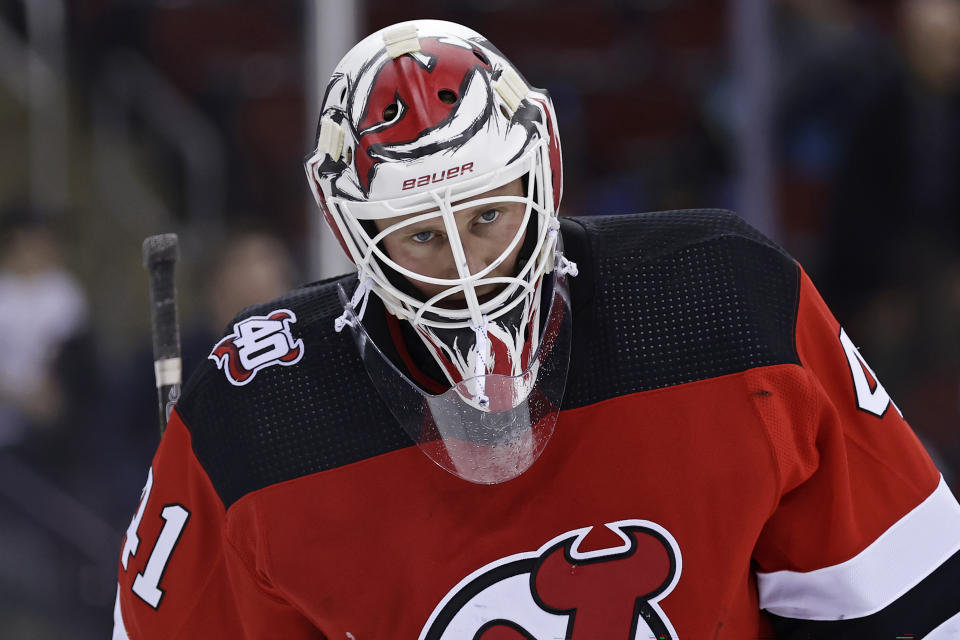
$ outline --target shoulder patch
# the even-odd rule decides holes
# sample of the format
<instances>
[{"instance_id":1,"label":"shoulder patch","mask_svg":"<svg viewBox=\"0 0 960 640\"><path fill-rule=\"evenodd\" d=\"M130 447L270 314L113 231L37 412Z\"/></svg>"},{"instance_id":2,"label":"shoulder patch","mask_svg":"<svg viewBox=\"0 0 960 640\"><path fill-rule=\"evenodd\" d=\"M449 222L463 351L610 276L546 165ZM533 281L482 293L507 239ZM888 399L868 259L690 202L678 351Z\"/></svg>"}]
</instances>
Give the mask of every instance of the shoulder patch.
<instances>
[{"instance_id":1,"label":"shoulder patch","mask_svg":"<svg viewBox=\"0 0 960 640\"><path fill-rule=\"evenodd\" d=\"M208 357L224 372L229 382L236 386L242 386L252 381L259 370L274 365L291 366L300 361L304 353L303 340L293 338L291 327L297 320L295 313L288 309L277 309L265 315L247 317L235 323L233 333L219 341Z\"/></svg>"}]
</instances>

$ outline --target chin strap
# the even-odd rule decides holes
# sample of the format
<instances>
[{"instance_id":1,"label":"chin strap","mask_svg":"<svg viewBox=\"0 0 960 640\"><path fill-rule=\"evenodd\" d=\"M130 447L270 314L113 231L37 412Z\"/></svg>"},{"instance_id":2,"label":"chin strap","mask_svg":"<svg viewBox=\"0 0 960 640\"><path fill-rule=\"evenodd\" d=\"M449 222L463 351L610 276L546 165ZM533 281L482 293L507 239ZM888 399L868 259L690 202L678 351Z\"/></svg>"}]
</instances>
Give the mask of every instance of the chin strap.
<instances>
[{"instance_id":1,"label":"chin strap","mask_svg":"<svg viewBox=\"0 0 960 640\"><path fill-rule=\"evenodd\" d=\"M566 257L561 254L559 256L559 261L556 267L556 271L561 275L569 275L573 277L578 276L578 267L576 263L567 259Z\"/></svg>"},{"instance_id":2,"label":"chin strap","mask_svg":"<svg viewBox=\"0 0 960 640\"><path fill-rule=\"evenodd\" d=\"M476 340L475 344L477 355L475 363L475 372L477 388L477 401L480 406L485 407L489 404L489 398L485 394L485 378L487 367L487 354L489 346L488 327L487 315L482 316L482 317L482 323L478 325L470 321L470 328L474 331Z\"/></svg>"},{"instance_id":3,"label":"chin strap","mask_svg":"<svg viewBox=\"0 0 960 640\"><path fill-rule=\"evenodd\" d=\"M363 319L369 296L372 289L373 282L373 278L369 276L364 276L360 281L349 303L344 306L344 311L342 315L335 319L335 331L340 333L346 325L353 327ZM359 311L355 311L359 307Z\"/></svg>"},{"instance_id":4,"label":"chin strap","mask_svg":"<svg viewBox=\"0 0 960 640\"><path fill-rule=\"evenodd\" d=\"M569 275L575 278L578 274L578 267L576 263L566 258L559 250L556 255L558 259L555 268L559 275ZM548 240L554 241L558 235L559 231L559 221L554 218L547 232Z\"/></svg>"}]
</instances>

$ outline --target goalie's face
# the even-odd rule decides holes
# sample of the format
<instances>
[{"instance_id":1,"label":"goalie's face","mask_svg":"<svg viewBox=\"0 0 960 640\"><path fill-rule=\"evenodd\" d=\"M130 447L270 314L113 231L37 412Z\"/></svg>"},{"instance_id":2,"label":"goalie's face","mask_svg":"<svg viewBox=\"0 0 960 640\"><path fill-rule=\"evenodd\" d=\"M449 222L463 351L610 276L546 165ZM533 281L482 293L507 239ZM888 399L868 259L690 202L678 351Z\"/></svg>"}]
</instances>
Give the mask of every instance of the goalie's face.
<instances>
[{"instance_id":1,"label":"goalie's face","mask_svg":"<svg viewBox=\"0 0 960 640\"><path fill-rule=\"evenodd\" d=\"M524 241L522 227L526 205L517 201L489 201L494 198L505 197L521 198L525 195L522 181L518 179L500 187L460 202L452 203L461 206L473 201L485 200L480 204L459 209L454 215L455 229L449 228L443 218L437 217L399 228L385 236L382 241L382 246L393 261L411 272L433 278L454 279L462 277L456 256L458 243L462 247L466 270L471 274L475 274L496 263L487 278L514 276L517 270L517 261ZM426 300L445 290L445 285L427 283L407 278ZM399 224L413 217L410 216L375 221L378 232ZM475 287L478 298L488 297L502 286L491 283ZM464 293L460 291L441 302L439 306L448 306L464 299ZM521 236L511 251L505 252L517 235ZM450 235L454 232L459 236L451 243Z\"/></svg>"}]
</instances>

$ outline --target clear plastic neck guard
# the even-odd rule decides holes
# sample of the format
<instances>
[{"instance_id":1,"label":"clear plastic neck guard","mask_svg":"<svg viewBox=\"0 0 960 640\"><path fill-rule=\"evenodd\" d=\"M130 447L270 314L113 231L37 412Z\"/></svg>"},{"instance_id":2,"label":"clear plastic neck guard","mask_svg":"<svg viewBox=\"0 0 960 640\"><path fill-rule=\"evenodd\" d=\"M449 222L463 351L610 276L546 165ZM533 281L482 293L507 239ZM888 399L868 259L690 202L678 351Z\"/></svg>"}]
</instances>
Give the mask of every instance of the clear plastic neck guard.
<instances>
[{"instance_id":1,"label":"clear plastic neck guard","mask_svg":"<svg viewBox=\"0 0 960 640\"><path fill-rule=\"evenodd\" d=\"M356 316L347 294L341 286L339 295L346 310L345 315L365 367L375 387L403 429L427 456L442 468L460 478L478 484L496 484L515 478L530 468L543 451L555 428L566 384L572 337L572 321L566 271L560 267L543 279L543 303L549 302L549 310L542 324L542 335L535 354L526 370L515 376L489 374L466 379L439 395L428 394L416 384L380 350ZM557 265L565 263L559 250L556 255ZM480 401L481 394L487 397L486 403Z\"/></svg>"}]
</instances>

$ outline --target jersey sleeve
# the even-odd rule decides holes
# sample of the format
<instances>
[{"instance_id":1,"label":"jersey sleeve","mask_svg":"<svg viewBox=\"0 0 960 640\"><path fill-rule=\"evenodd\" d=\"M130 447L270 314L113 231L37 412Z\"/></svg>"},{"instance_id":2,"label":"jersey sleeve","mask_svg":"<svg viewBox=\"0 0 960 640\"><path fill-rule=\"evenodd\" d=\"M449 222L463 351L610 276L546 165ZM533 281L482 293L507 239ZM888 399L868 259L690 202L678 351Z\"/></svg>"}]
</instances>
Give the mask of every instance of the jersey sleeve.
<instances>
[{"instance_id":1,"label":"jersey sleeve","mask_svg":"<svg viewBox=\"0 0 960 640\"><path fill-rule=\"evenodd\" d=\"M113 640L171 640L193 638L248 638L323 639L323 635L264 581L248 568L224 534L225 508L192 450L189 432L175 410L155 456L137 509L124 538L118 570L118 589L114 617Z\"/></svg>"},{"instance_id":2,"label":"jersey sleeve","mask_svg":"<svg viewBox=\"0 0 960 640\"><path fill-rule=\"evenodd\" d=\"M801 271L795 337L800 366L755 373L765 392L753 394L754 402L766 426L780 482L780 496L755 546L754 557L760 605L770 616L779 638L956 638L960 628L960 507L919 441L879 381L818 294L809 278Z\"/></svg>"}]
</instances>

